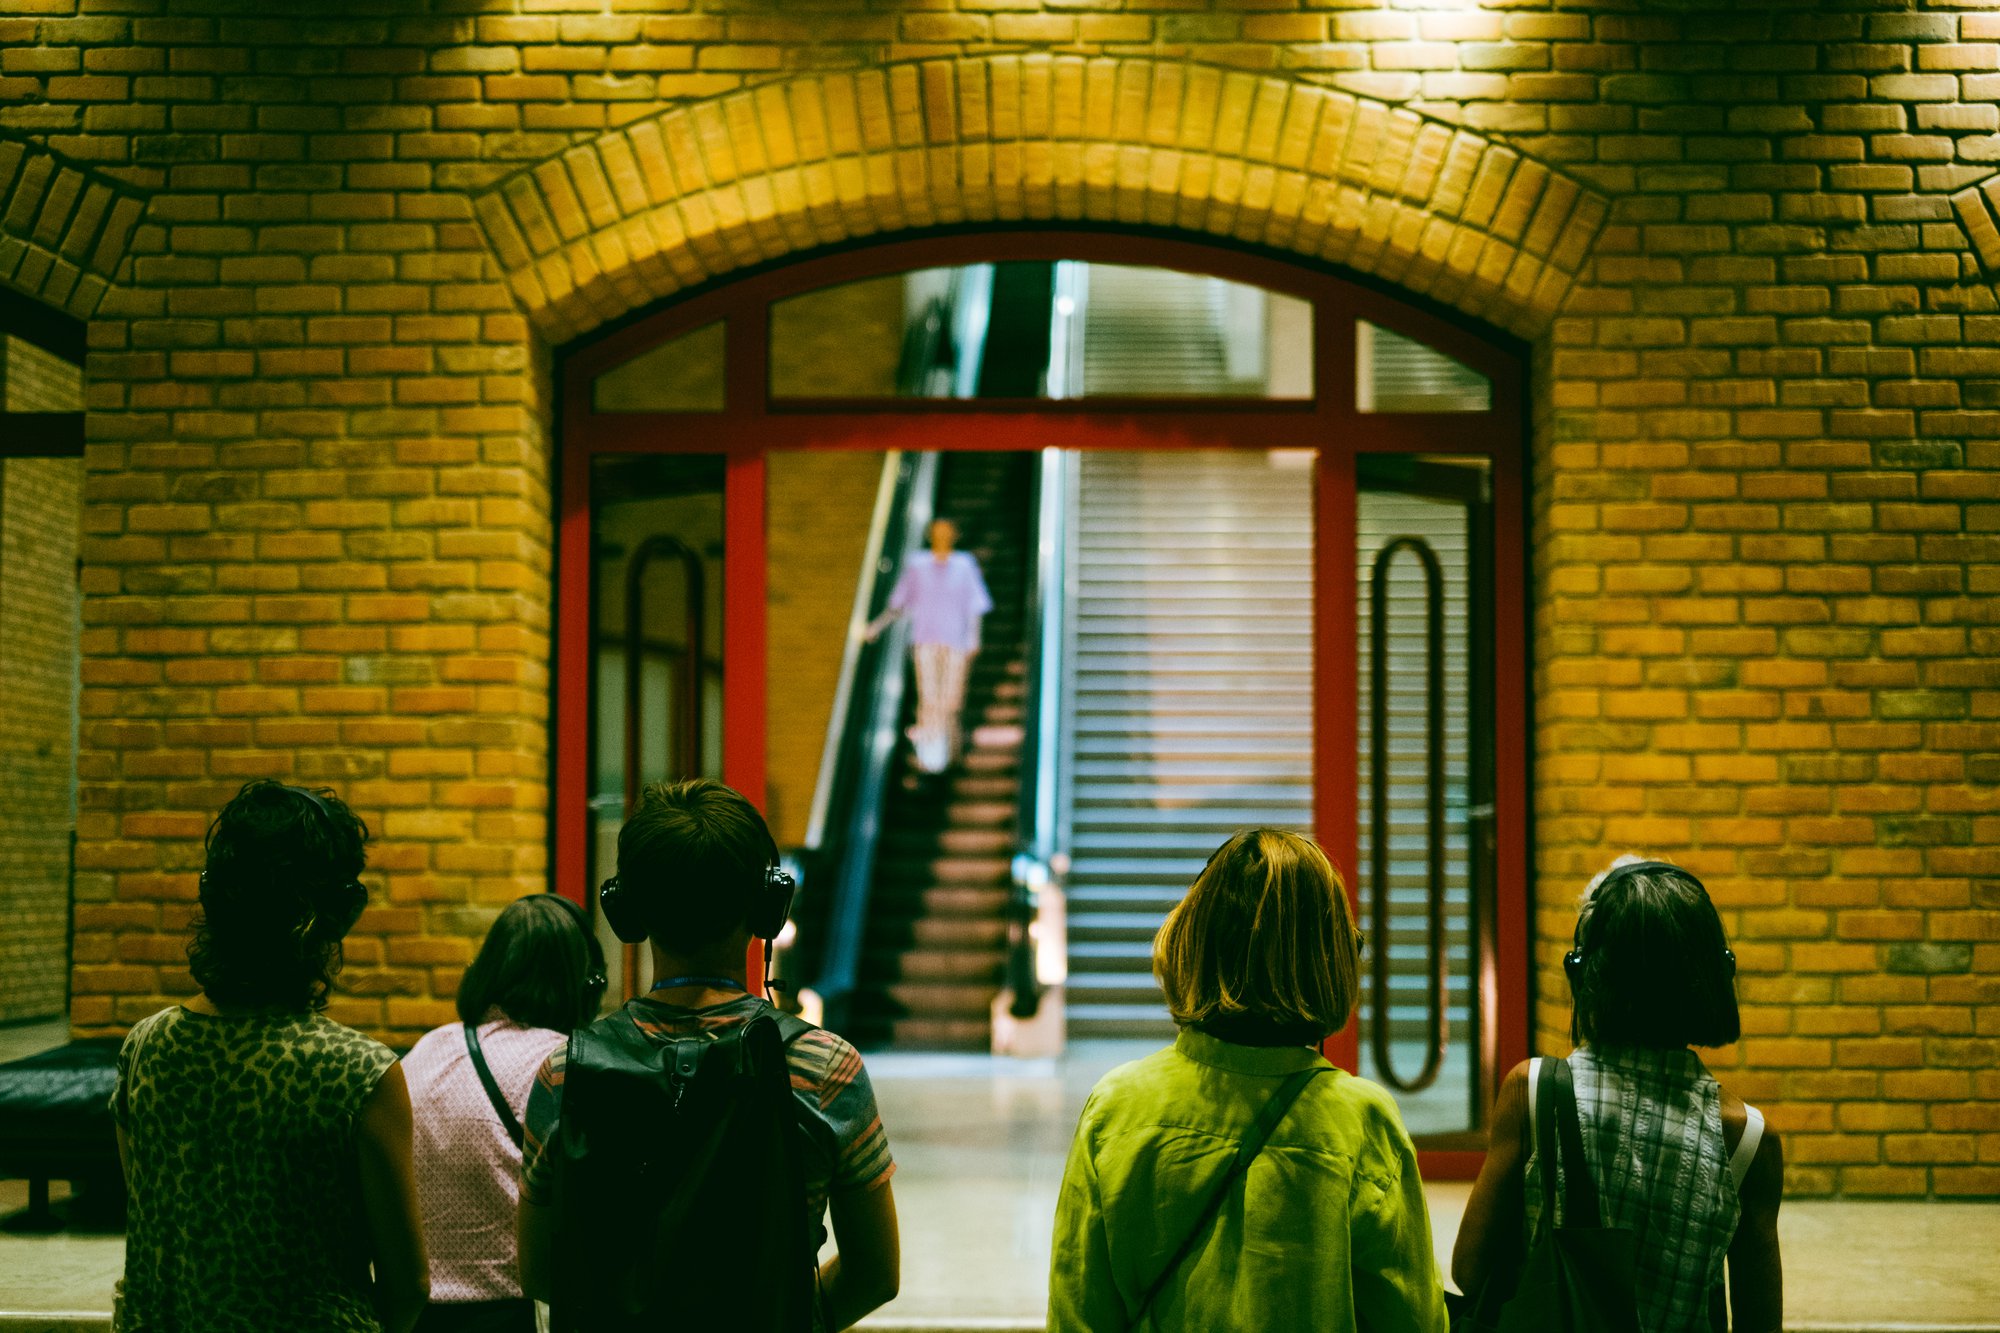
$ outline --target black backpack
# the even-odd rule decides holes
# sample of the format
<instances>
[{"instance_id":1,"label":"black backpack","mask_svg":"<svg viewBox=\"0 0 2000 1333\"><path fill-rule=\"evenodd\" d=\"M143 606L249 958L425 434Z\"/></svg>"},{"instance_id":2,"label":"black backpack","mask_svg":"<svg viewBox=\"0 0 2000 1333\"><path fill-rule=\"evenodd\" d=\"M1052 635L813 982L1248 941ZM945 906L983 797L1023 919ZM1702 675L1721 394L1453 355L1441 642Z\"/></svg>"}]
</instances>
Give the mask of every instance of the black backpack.
<instances>
[{"instance_id":1,"label":"black backpack","mask_svg":"<svg viewBox=\"0 0 2000 1333\"><path fill-rule=\"evenodd\" d=\"M568 1047L558 1141L550 1149L561 1154L560 1227L552 1327L559 1333L735 1328L760 1333L800 1333L811 1328L820 1229L807 1215L803 1155L813 1135L831 1135L823 1123L799 1113L786 1064L786 1049L813 1026L772 1009L712 1036L698 1034L661 1041L648 1037L623 1009L573 1034Z\"/></svg>"}]
</instances>

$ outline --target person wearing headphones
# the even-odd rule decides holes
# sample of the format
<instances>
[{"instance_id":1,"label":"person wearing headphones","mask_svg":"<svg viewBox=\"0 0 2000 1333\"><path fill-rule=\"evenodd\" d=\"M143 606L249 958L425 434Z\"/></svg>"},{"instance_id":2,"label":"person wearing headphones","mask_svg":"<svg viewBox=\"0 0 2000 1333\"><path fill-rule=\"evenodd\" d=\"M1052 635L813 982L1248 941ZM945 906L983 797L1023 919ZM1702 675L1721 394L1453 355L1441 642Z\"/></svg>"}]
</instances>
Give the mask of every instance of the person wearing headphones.
<instances>
[{"instance_id":1,"label":"person wearing headphones","mask_svg":"<svg viewBox=\"0 0 2000 1333\"><path fill-rule=\"evenodd\" d=\"M596 1020L606 984L604 957L581 908L556 894L522 897L500 913L459 984L455 1003L460 1021L437 1028L420 1039L403 1060L413 1106L416 1181L430 1260L431 1302L419 1324L419 1333L535 1333L535 1304L522 1293L516 1259L515 1228L526 1102L538 1068L575 1030Z\"/></svg>"},{"instance_id":2,"label":"person wearing headphones","mask_svg":"<svg viewBox=\"0 0 2000 1333\"><path fill-rule=\"evenodd\" d=\"M119 1052L112 1110L129 1192L125 1269L115 1300L114 1327L125 1329L256 1329L263 1333L408 1333L428 1295L427 1266L413 1180L411 1109L403 1070L388 1047L322 1016L345 938L363 912L366 827L336 796L267 780L246 784L210 825L188 956L201 995L136 1023Z\"/></svg>"},{"instance_id":3,"label":"person wearing headphones","mask_svg":"<svg viewBox=\"0 0 2000 1333\"><path fill-rule=\"evenodd\" d=\"M776 938L794 892L764 818L744 796L717 781L696 779L648 786L618 836L617 875L599 890L599 911L622 940L651 944L651 991L578 1033L543 1064L528 1099L519 1222L520 1269L524 1291L551 1304L556 1328L723 1327L707 1313L723 1307L733 1328L842 1330L894 1297L899 1283L899 1245L888 1143L866 1070L848 1041L779 1011L748 987L751 940ZM781 1242L802 1264L765 1284L799 1288L780 1319L749 1313L773 1302L747 1278ZM815 1269L829 1213L838 1255ZM623 1284L646 1288L614 1319ZM656 1237L686 1239L654 1249Z\"/></svg>"},{"instance_id":4,"label":"person wearing headphones","mask_svg":"<svg viewBox=\"0 0 2000 1333\"><path fill-rule=\"evenodd\" d=\"M1453 1254L1452 1273L1465 1293L1479 1293L1489 1281L1511 1282L1538 1228L1559 1220L1542 1217L1544 1163L1537 1148L1539 1115L1573 1098L1583 1152L1605 1226L1634 1234L1636 1315L1642 1333L1705 1333L1727 1327L1742 1333L1776 1333L1783 1325L1782 1278L1777 1223L1784 1173L1781 1145L1759 1111L1719 1085L1690 1047L1723 1047L1738 1041L1742 1027L1733 983L1737 966L1718 913L1700 879L1680 866L1624 855L1593 880L1586 892L1565 969L1573 996L1572 1053L1564 1060L1526 1060L1510 1071L1499 1092L1485 1161L1467 1205Z\"/></svg>"}]
</instances>

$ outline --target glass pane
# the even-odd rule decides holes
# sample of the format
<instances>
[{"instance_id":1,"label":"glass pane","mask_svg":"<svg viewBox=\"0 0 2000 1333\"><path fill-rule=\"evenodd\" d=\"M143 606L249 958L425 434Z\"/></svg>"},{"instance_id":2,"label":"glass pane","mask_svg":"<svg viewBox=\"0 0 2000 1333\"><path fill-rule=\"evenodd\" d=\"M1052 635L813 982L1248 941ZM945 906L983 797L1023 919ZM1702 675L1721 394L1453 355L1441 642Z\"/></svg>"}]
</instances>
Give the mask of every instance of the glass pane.
<instances>
[{"instance_id":1,"label":"glass pane","mask_svg":"<svg viewBox=\"0 0 2000 1333\"><path fill-rule=\"evenodd\" d=\"M991 1049L993 1004L1002 986L1023 764L1028 582L1033 547L1035 455L1016 451L911 454L773 453L769 473L769 806L779 838L804 850L807 884L798 915L800 1002L863 1048Z\"/></svg>"},{"instance_id":2,"label":"glass pane","mask_svg":"<svg viewBox=\"0 0 2000 1333\"><path fill-rule=\"evenodd\" d=\"M856 610L855 600L870 590L856 587L874 567L866 558L885 466L893 473L898 456L871 452L827 451L774 451L767 456L767 626L766 815L782 848L805 845L825 819L820 807L833 793L816 790L844 672L851 676L862 645L860 630L870 612Z\"/></svg>"},{"instance_id":3,"label":"glass pane","mask_svg":"<svg viewBox=\"0 0 2000 1333\"><path fill-rule=\"evenodd\" d=\"M83 411L83 372L80 366L25 340L9 335L0 335L0 410L25 413L65 413Z\"/></svg>"},{"instance_id":4,"label":"glass pane","mask_svg":"<svg viewBox=\"0 0 2000 1333\"><path fill-rule=\"evenodd\" d=\"M1491 383L1480 373L1422 343L1365 321L1357 321L1357 409L1362 412L1483 412L1491 409Z\"/></svg>"},{"instance_id":5,"label":"glass pane","mask_svg":"<svg viewBox=\"0 0 2000 1333\"><path fill-rule=\"evenodd\" d=\"M1406 457L1365 461L1357 502L1357 536L1360 759L1358 889L1367 940L1361 1015L1362 1073L1392 1087L1413 1135L1467 1131L1477 1126L1480 1005L1476 991L1478 883L1484 882L1471 837L1473 815L1490 809L1491 794L1480 790L1486 768L1470 647L1476 636L1474 533L1483 500L1484 468L1427 464Z\"/></svg>"},{"instance_id":6,"label":"glass pane","mask_svg":"<svg viewBox=\"0 0 2000 1333\"><path fill-rule=\"evenodd\" d=\"M599 457L592 465L594 583L592 690L594 741L591 792L593 887L615 873L617 832L633 799L649 782L693 776L721 777L723 613L723 460L718 456L651 455ZM599 922L609 961L612 997L644 990L651 961L642 949L625 949Z\"/></svg>"},{"instance_id":7,"label":"glass pane","mask_svg":"<svg viewBox=\"0 0 2000 1333\"><path fill-rule=\"evenodd\" d=\"M1064 731L1068 739L1061 787L1067 819L1068 1031L1071 1038L1171 1037L1173 1030L1151 969L1152 938L1217 846L1240 829L1263 824L1309 831L1313 805L1313 453L1288 451L1087 452L1072 467L1071 559Z\"/></svg>"},{"instance_id":8,"label":"glass pane","mask_svg":"<svg viewBox=\"0 0 2000 1333\"><path fill-rule=\"evenodd\" d=\"M1000 263L926 269L827 288L778 301L771 307L771 393L777 399L897 397L943 399L1133 397L1307 399L1312 396L1312 306L1301 299L1224 279L1157 268L1065 261Z\"/></svg>"},{"instance_id":9,"label":"glass pane","mask_svg":"<svg viewBox=\"0 0 2000 1333\"><path fill-rule=\"evenodd\" d=\"M720 320L662 344L597 377L593 384L593 409L598 412L719 412L725 405L725 325Z\"/></svg>"}]
</instances>

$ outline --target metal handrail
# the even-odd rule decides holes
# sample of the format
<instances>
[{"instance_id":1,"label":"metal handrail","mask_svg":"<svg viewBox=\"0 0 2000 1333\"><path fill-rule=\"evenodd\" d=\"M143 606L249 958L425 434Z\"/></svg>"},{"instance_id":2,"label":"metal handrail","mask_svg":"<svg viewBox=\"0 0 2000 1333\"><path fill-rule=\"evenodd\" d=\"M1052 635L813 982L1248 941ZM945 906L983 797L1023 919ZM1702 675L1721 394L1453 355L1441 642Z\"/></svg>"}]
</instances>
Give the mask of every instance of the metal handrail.
<instances>
[{"instance_id":1,"label":"metal handrail","mask_svg":"<svg viewBox=\"0 0 2000 1333\"><path fill-rule=\"evenodd\" d=\"M677 670L677 776L694 777L702 772L704 713L702 695L702 648L705 635L706 589L704 565L699 554L675 536L660 534L644 539L627 563L624 604L624 806L627 819L636 810L642 788L642 695L645 648L644 622L645 576L654 560L671 557L679 562L685 584L683 629L687 646ZM623 989L628 999L637 994L640 950L636 945L625 945L622 971Z\"/></svg>"},{"instance_id":2,"label":"metal handrail","mask_svg":"<svg viewBox=\"0 0 2000 1333\"><path fill-rule=\"evenodd\" d=\"M1370 678L1371 929L1374 956L1371 980L1372 1025L1371 1045L1379 1078L1396 1091L1417 1092L1436 1082L1448 1050L1444 729L1445 717L1445 588L1441 561L1432 547L1423 537L1402 536L1387 543L1377 552L1370 575ZM1389 970L1390 925L1388 804L1388 581L1392 560L1404 550L1415 554L1424 570L1427 606L1426 665L1427 729L1427 959L1430 983L1426 995L1426 1058L1416 1078L1405 1080L1394 1070L1389 1033Z\"/></svg>"},{"instance_id":3,"label":"metal handrail","mask_svg":"<svg viewBox=\"0 0 2000 1333\"><path fill-rule=\"evenodd\" d=\"M829 715L804 843L807 852L816 852L824 842L829 811L835 794L835 779L861 659L867 646L866 633L884 576L894 572L894 566L882 547L904 495L900 484L906 477L903 451L893 449L885 454L846 631L831 711Z\"/></svg>"},{"instance_id":4,"label":"metal handrail","mask_svg":"<svg viewBox=\"0 0 2000 1333\"><path fill-rule=\"evenodd\" d=\"M1060 886L1056 860L1060 852L1059 797L1067 540L1067 492L1062 451L1052 448L1042 450L1036 462L1033 540L1036 565L1027 592L1024 630L1028 652L1024 696L1024 735L1017 812L1018 851L1014 861L1008 913L1009 944L1005 979L1012 996L1009 1012L1017 1019L1032 1018L1039 1009L1041 993L1036 926L1044 890Z\"/></svg>"}]
</instances>

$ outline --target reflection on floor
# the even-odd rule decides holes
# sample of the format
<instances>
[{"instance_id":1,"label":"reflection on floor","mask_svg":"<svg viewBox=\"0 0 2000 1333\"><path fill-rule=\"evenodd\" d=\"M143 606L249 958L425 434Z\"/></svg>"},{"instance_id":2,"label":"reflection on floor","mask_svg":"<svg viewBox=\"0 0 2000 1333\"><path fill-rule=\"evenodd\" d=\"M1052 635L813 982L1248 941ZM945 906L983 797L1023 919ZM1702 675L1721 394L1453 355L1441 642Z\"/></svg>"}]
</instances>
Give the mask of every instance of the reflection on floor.
<instances>
[{"instance_id":1,"label":"reflection on floor","mask_svg":"<svg viewBox=\"0 0 2000 1333\"><path fill-rule=\"evenodd\" d=\"M1037 1329L1044 1311L1053 1205L1069 1141L1085 1095L1104 1071L1156 1048L1151 1042L1077 1042L1062 1060L1016 1061L973 1055L878 1054L868 1061L899 1166L895 1184L904 1249L903 1293L895 1303L863 1327L943 1333ZM1788 1328L1862 1333L1919 1327L1968 1333L2000 1333L2000 1203L1854 1203L1816 1200L1787 1203L1780 1220L1787 1274ZM112 1235L25 1236L0 1231L0 1313L0 1333L107 1328L112 1286L123 1264L123 1237ZM1427 1188L1439 1260L1446 1260L1469 1187L1437 1182ZM0 1219L25 1207L25 1184L0 1181ZM20 1312L90 1311L87 1322L24 1317Z\"/></svg>"}]
</instances>

